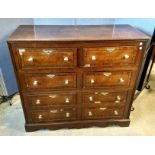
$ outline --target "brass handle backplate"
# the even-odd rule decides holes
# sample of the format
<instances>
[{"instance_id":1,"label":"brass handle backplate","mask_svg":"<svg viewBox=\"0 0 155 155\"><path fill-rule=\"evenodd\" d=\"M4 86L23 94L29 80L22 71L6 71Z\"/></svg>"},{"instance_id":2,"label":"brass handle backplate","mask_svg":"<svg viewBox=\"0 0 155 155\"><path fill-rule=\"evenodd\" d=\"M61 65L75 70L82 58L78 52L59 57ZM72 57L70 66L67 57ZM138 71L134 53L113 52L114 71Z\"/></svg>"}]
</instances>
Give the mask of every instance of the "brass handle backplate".
<instances>
[{"instance_id":1,"label":"brass handle backplate","mask_svg":"<svg viewBox=\"0 0 155 155\"><path fill-rule=\"evenodd\" d=\"M116 100L115 103L120 103L120 100Z\"/></svg>"},{"instance_id":2,"label":"brass handle backplate","mask_svg":"<svg viewBox=\"0 0 155 155\"><path fill-rule=\"evenodd\" d=\"M23 48L22 48L18 50L20 55L24 55L23 54L26 50Z\"/></svg>"},{"instance_id":3,"label":"brass handle backplate","mask_svg":"<svg viewBox=\"0 0 155 155\"><path fill-rule=\"evenodd\" d=\"M48 96L51 98L56 98L58 96L55 94L51 95Z\"/></svg>"},{"instance_id":4,"label":"brass handle backplate","mask_svg":"<svg viewBox=\"0 0 155 155\"><path fill-rule=\"evenodd\" d=\"M56 76L53 74L47 74L46 76L49 78L54 78Z\"/></svg>"},{"instance_id":5,"label":"brass handle backplate","mask_svg":"<svg viewBox=\"0 0 155 155\"><path fill-rule=\"evenodd\" d=\"M117 49L113 47L109 47L105 49L110 53L114 51L115 50Z\"/></svg>"},{"instance_id":6,"label":"brass handle backplate","mask_svg":"<svg viewBox=\"0 0 155 155\"><path fill-rule=\"evenodd\" d=\"M113 74L110 72L104 72L103 75L107 77L111 76Z\"/></svg>"},{"instance_id":7,"label":"brass handle backplate","mask_svg":"<svg viewBox=\"0 0 155 155\"><path fill-rule=\"evenodd\" d=\"M106 96L108 93L109 92L101 92L101 95Z\"/></svg>"},{"instance_id":8,"label":"brass handle backplate","mask_svg":"<svg viewBox=\"0 0 155 155\"><path fill-rule=\"evenodd\" d=\"M101 104L101 101L94 101L95 104Z\"/></svg>"},{"instance_id":9,"label":"brass handle backplate","mask_svg":"<svg viewBox=\"0 0 155 155\"><path fill-rule=\"evenodd\" d=\"M49 55L54 51L50 49L43 49L43 53Z\"/></svg>"},{"instance_id":10,"label":"brass handle backplate","mask_svg":"<svg viewBox=\"0 0 155 155\"><path fill-rule=\"evenodd\" d=\"M50 110L51 113L57 113L59 111L57 110Z\"/></svg>"},{"instance_id":11,"label":"brass handle backplate","mask_svg":"<svg viewBox=\"0 0 155 155\"><path fill-rule=\"evenodd\" d=\"M107 109L106 107L101 108L103 107L99 108L99 109L103 111Z\"/></svg>"}]
</instances>

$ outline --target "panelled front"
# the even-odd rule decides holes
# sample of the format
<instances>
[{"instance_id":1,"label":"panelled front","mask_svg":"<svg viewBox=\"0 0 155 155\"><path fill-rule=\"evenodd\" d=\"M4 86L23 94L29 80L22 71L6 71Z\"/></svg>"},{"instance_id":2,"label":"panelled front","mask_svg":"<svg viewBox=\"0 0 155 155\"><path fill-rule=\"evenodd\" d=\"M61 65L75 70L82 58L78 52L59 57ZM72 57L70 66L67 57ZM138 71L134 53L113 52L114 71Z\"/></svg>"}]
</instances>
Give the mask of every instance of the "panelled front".
<instances>
[{"instance_id":1,"label":"panelled front","mask_svg":"<svg viewBox=\"0 0 155 155\"><path fill-rule=\"evenodd\" d=\"M39 94L25 95L25 99L29 105L32 109L40 109L44 107L47 108L45 107L60 106L58 107L63 106L75 106L77 103L77 93L71 92L65 93L67 92L50 92L52 93Z\"/></svg>"},{"instance_id":2,"label":"panelled front","mask_svg":"<svg viewBox=\"0 0 155 155\"><path fill-rule=\"evenodd\" d=\"M135 64L137 54L138 50L138 47L136 46L127 46L123 45L125 46L121 46L113 47L111 46L107 47L89 48L85 48L83 49L84 61L84 66L90 65L92 67L96 67L106 65L124 65Z\"/></svg>"},{"instance_id":3,"label":"panelled front","mask_svg":"<svg viewBox=\"0 0 155 155\"><path fill-rule=\"evenodd\" d=\"M26 89L54 89L67 88L65 89L72 88L76 88L76 73L53 73L49 74L43 73L39 73L25 74L25 72L23 76L25 78L23 80L24 86Z\"/></svg>"},{"instance_id":4,"label":"panelled front","mask_svg":"<svg viewBox=\"0 0 155 155\"><path fill-rule=\"evenodd\" d=\"M123 118L124 107L94 107L96 108L92 107L88 107L90 108L83 108L83 119L114 119L112 118L118 119Z\"/></svg>"},{"instance_id":5,"label":"panelled front","mask_svg":"<svg viewBox=\"0 0 155 155\"><path fill-rule=\"evenodd\" d=\"M37 68L54 67L60 67L64 68L68 67L73 68L71 67L76 67L77 63L77 49L75 48L52 48L46 47L48 48L17 48L18 58L18 59L20 63L20 67L23 68Z\"/></svg>"},{"instance_id":6,"label":"panelled front","mask_svg":"<svg viewBox=\"0 0 155 155\"><path fill-rule=\"evenodd\" d=\"M138 60L139 52L138 47L134 44L129 46L122 43L118 46L108 46L90 47L95 45L95 43L87 44L87 47L75 46L71 47L67 46L59 48L60 47L50 47L52 46L42 47L38 42L35 47L30 47L25 48L21 47L15 48L17 52L16 59L16 64L19 69L20 81L22 89L25 93L24 100L27 105L28 120L32 123L54 122L82 120L105 119L119 119L124 117L124 112L129 102L128 99L128 89L133 89L135 77L136 60ZM106 70L106 66L114 65L111 69ZM127 69L127 65L132 64L133 68ZM114 67L120 66L125 68L119 70ZM81 83L81 87L77 87L78 83ZM97 72L94 68L98 68ZM88 90L93 89L93 92ZM83 63L83 66L79 65ZM114 87L116 91L113 91Z\"/></svg>"},{"instance_id":7,"label":"panelled front","mask_svg":"<svg viewBox=\"0 0 155 155\"><path fill-rule=\"evenodd\" d=\"M85 73L83 78L84 80L84 87L88 88L91 87L113 87L120 86L129 87L130 85L130 84L132 73L131 71L112 71L110 72L91 72Z\"/></svg>"},{"instance_id":8,"label":"panelled front","mask_svg":"<svg viewBox=\"0 0 155 155\"><path fill-rule=\"evenodd\" d=\"M31 114L32 120L34 123L43 122L58 121L63 121L72 120L72 121L77 119L77 109L75 108L50 108L47 110L39 110L31 111Z\"/></svg>"},{"instance_id":9,"label":"panelled front","mask_svg":"<svg viewBox=\"0 0 155 155\"><path fill-rule=\"evenodd\" d=\"M110 119L115 118L115 119L124 117L124 113L127 102L128 95L128 91L115 91L111 90L109 91L103 90L105 91L97 90L95 91L90 91L84 92L82 97L83 103L83 107L82 118L85 119Z\"/></svg>"},{"instance_id":10,"label":"panelled front","mask_svg":"<svg viewBox=\"0 0 155 155\"><path fill-rule=\"evenodd\" d=\"M104 91L96 91L98 90L91 92L87 91L89 92L84 92L83 95L82 100L83 98L83 105L87 107L90 106L114 106L125 105L126 101L127 101L127 97L128 93L127 91L118 91L114 92L114 91L111 92L103 90Z\"/></svg>"}]
</instances>

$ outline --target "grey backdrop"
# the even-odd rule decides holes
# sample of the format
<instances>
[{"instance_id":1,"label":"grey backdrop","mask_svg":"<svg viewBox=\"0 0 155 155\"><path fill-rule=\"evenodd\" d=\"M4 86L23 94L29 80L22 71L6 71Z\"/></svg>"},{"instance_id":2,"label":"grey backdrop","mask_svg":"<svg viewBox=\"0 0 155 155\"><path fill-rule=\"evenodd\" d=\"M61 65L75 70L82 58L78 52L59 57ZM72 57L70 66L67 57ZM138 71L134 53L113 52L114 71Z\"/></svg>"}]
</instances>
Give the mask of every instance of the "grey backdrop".
<instances>
[{"instance_id":1,"label":"grey backdrop","mask_svg":"<svg viewBox=\"0 0 155 155\"><path fill-rule=\"evenodd\" d=\"M4 79L5 84L7 88L8 95L9 95L17 91L17 87L15 78L14 73L10 56L6 42L7 37L21 24L33 24L33 19L0 19L0 66L2 70L2 72Z\"/></svg>"}]
</instances>

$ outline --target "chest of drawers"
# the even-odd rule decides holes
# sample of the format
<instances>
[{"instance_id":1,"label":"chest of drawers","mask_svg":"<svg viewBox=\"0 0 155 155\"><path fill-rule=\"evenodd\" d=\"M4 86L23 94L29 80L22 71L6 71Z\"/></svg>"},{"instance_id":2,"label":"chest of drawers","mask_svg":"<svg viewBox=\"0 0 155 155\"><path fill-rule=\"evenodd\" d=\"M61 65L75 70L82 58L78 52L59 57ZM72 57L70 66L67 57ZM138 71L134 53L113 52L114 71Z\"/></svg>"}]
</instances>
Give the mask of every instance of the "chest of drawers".
<instances>
[{"instance_id":1,"label":"chest of drawers","mask_svg":"<svg viewBox=\"0 0 155 155\"><path fill-rule=\"evenodd\" d=\"M150 37L128 25L102 26L30 26L19 26L15 32L8 38L8 44L16 76L24 113L26 123L25 124L26 131L32 131L45 128L51 129L68 128L78 128L94 126L98 126L102 127L112 125L128 126L130 122L129 116L135 90L137 85L136 81L138 76L149 39Z\"/></svg>"}]
</instances>

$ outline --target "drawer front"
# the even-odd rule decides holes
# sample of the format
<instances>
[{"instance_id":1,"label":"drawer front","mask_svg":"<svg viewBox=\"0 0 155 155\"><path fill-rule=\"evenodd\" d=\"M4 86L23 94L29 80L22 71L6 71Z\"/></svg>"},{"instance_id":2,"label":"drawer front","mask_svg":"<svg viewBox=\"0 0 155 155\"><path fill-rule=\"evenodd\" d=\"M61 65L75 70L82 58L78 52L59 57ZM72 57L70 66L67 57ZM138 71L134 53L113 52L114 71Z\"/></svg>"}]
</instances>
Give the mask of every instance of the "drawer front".
<instances>
[{"instance_id":1,"label":"drawer front","mask_svg":"<svg viewBox=\"0 0 155 155\"><path fill-rule=\"evenodd\" d=\"M118 118L122 118L123 116L124 108L122 107L117 108L115 107L110 107L102 106L104 107L92 108L85 108L83 111L83 118L86 119L103 119Z\"/></svg>"},{"instance_id":2,"label":"drawer front","mask_svg":"<svg viewBox=\"0 0 155 155\"><path fill-rule=\"evenodd\" d=\"M38 67L36 68L47 67L75 67L77 62L76 60L77 60L76 54L77 50L76 48L50 48L46 49L38 48L27 48L23 49L18 49L19 51L19 58L21 65L22 68L33 68Z\"/></svg>"},{"instance_id":3,"label":"drawer front","mask_svg":"<svg viewBox=\"0 0 155 155\"><path fill-rule=\"evenodd\" d=\"M118 47L109 47L91 48L85 48L83 49L84 53L84 65L97 66L116 64L120 65L125 64L134 64L136 59L137 51L138 51L136 46L122 46Z\"/></svg>"},{"instance_id":4,"label":"drawer front","mask_svg":"<svg viewBox=\"0 0 155 155\"><path fill-rule=\"evenodd\" d=\"M87 106L103 106L101 105L108 106L117 106L125 104L127 97L127 92L123 91L125 92L114 92L100 91L97 91L93 92L89 92L83 93L83 104Z\"/></svg>"},{"instance_id":5,"label":"drawer front","mask_svg":"<svg viewBox=\"0 0 155 155\"><path fill-rule=\"evenodd\" d=\"M42 107L45 106L49 107L50 106L65 106L70 105L68 106L75 105L76 103L76 93L63 93L53 92L49 94L30 95L26 96L26 100L27 100L30 106L31 107L35 109L36 108Z\"/></svg>"},{"instance_id":6,"label":"drawer front","mask_svg":"<svg viewBox=\"0 0 155 155\"><path fill-rule=\"evenodd\" d=\"M107 87L111 86L109 87L118 86L126 86L126 87L130 85L131 75L131 71L118 71L114 72L89 72L85 74L84 75L84 87Z\"/></svg>"},{"instance_id":7,"label":"drawer front","mask_svg":"<svg viewBox=\"0 0 155 155\"><path fill-rule=\"evenodd\" d=\"M31 111L32 119L32 120L34 123L43 122L59 121L70 120L76 120L77 116L77 113L76 108L51 108L53 109L45 110L35 111Z\"/></svg>"},{"instance_id":8,"label":"drawer front","mask_svg":"<svg viewBox=\"0 0 155 155\"><path fill-rule=\"evenodd\" d=\"M76 74L74 73L59 73L51 74L47 74L41 73L43 74L26 74L25 77L26 88L37 89L51 89L68 88L76 88Z\"/></svg>"}]
</instances>

